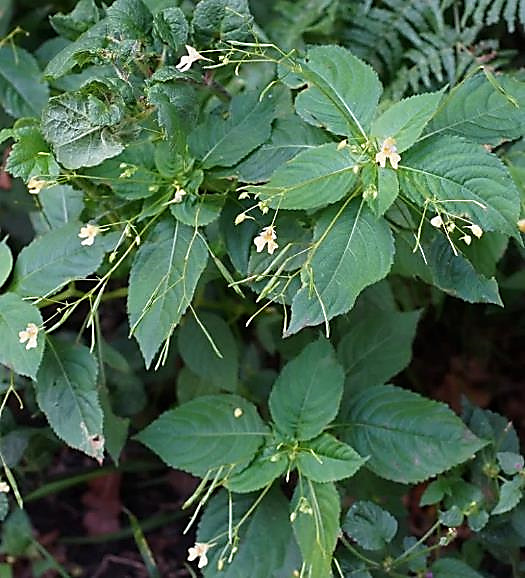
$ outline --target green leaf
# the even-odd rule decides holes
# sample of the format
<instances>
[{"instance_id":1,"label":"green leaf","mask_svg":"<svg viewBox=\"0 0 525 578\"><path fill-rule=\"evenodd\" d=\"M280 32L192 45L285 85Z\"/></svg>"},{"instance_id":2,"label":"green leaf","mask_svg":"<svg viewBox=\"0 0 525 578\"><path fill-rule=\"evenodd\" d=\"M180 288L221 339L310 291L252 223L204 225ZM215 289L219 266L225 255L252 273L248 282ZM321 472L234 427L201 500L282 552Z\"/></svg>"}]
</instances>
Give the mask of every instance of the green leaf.
<instances>
[{"instance_id":1,"label":"green leaf","mask_svg":"<svg viewBox=\"0 0 525 578\"><path fill-rule=\"evenodd\" d=\"M217 315L197 312L199 324L194 316L188 317L178 332L178 350L185 364L191 369L193 373L227 391L234 391L237 385L239 365L239 356L237 343L231 330L225 321Z\"/></svg>"},{"instance_id":2,"label":"green leaf","mask_svg":"<svg viewBox=\"0 0 525 578\"><path fill-rule=\"evenodd\" d=\"M441 213L466 216L485 231L494 231L516 236L517 232L516 223L519 217L519 194L514 183L507 170L497 157L489 153L481 146L451 135L441 135L428 138L414 146L403 158L398 173L401 191L411 199L421 205L430 200L429 210L436 206Z\"/></svg>"},{"instance_id":3,"label":"green leaf","mask_svg":"<svg viewBox=\"0 0 525 578\"><path fill-rule=\"evenodd\" d=\"M13 264L13 259L11 251L5 239L0 243L0 288L8 278L11 272Z\"/></svg>"},{"instance_id":4,"label":"green leaf","mask_svg":"<svg viewBox=\"0 0 525 578\"><path fill-rule=\"evenodd\" d=\"M484 577L461 560L450 558L442 558L435 562L432 567L433 578L451 578L452 576L455 578L482 578Z\"/></svg>"},{"instance_id":5,"label":"green leaf","mask_svg":"<svg viewBox=\"0 0 525 578\"><path fill-rule=\"evenodd\" d=\"M7 113L16 118L21 117L39 116L49 97L49 89L47 84L42 81L42 73L34 57L24 49L8 43L0 47L0 103Z\"/></svg>"},{"instance_id":6,"label":"green leaf","mask_svg":"<svg viewBox=\"0 0 525 578\"><path fill-rule=\"evenodd\" d=\"M131 332L136 337L148 368L162 343L172 335L174 329L190 303L198 281L207 263L207 250L205 244L192 228L170 219L159 223L151 236L140 248L136 256L131 269L127 307Z\"/></svg>"},{"instance_id":7,"label":"green leaf","mask_svg":"<svg viewBox=\"0 0 525 578\"><path fill-rule=\"evenodd\" d=\"M227 42L231 40L241 41L246 40L253 40L253 17L250 12L248 0L202 0L194 7L192 25L194 36L198 44L209 44L219 42Z\"/></svg>"},{"instance_id":8,"label":"green leaf","mask_svg":"<svg viewBox=\"0 0 525 578\"><path fill-rule=\"evenodd\" d=\"M118 466L121 453L128 438L130 419L122 417L114 413L111 403L107 388L103 387L100 391L100 400L104 418L103 421L103 428L105 447L108 453L111 457L115 465Z\"/></svg>"},{"instance_id":9,"label":"green leaf","mask_svg":"<svg viewBox=\"0 0 525 578\"><path fill-rule=\"evenodd\" d=\"M135 437L162 458L171 467L184 470L198 476L203 476L209 471L225 466L244 466L250 462L263 442L268 430L258 414L255 406L243 398L235 395L212 395L200 397L164 413Z\"/></svg>"},{"instance_id":10,"label":"green leaf","mask_svg":"<svg viewBox=\"0 0 525 578\"><path fill-rule=\"evenodd\" d=\"M214 545L208 552L209 561L203 572L204 578L267 578L274 575L284 562L288 543L292 534L287 514L288 504L284 496L277 488L273 488L264 497L253 512L239 528L238 552L233 556L231 563L225 561L223 570L219 571L217 566L221 554L226 559L230 550L227 546L228 538L229 506L227 492L221 491L209 501L199 524L196 541L203 543L213 543ZM239 523L253 505L256 495L232 495L232 526Z\"/></svg>"},{"instance_id":11,"label":"green leaf","mask_svg":"<svg viewBox=\"0 0 525 578\"><path fill-rule=\"evenodd\" d=\"M108 33L112 36L122 40L145 41L151 28L153 18L151 12L141 0L117 0L107 9Z\"/></svg>"},{"instance_id":12,"label":"green leaf","mask_svg":"<svg viewBox=\"0 0 525 578\"><path fill-rule=\"evenodd\" d=\"M229 477L225 485L231 491L238 493L244 493L256 491L266 486L285 472L289 462L285 452L278 450L274 439L268 440L259 451L252 462L243 470Z\"/></svg>"},{"instance_id":13,"label":"green leaf","mask_svg":"<svg viewBox=\"0 0 525 578\"><path fill-rule=\"evenodd\" d=\"M36 397L39 406L46 416L51 427L58 437L71 446L102 462L104 454L103 415L99 400L97 384L98 364L87 347L59 341L49 338L47 342L46 352L36 378Z\"/></svg>"},{"instance_id":14,"label":"green leaf","mask_svg":"<svg viewBox=\"0 0 525 578\"><path fill-rule=\"evenodd\" d=\"M427 399L415 393L394 386L387 385L370 388L354 396L346 419L344 439L361 455L370 456L367 466L376 474L387 479L403 483L416 483L438 474L467 460L487 443L470 432L459 418L444 404Z\"/></svg>"},{"instance_id":15,"label":"green leaf","mask_svg":"<svg viewBox=\"0 0 525 578\"><path fill-rule=\"evenodd\" d=\"M170 205L170 211L175 218L183 223L194 227L207 225L219 218L226 199L222 195L214 194L207 194L202 196L197 200L186 198L182 203L178 203Z\"/></svg>"},{"instance_id":16,"label":"green leaf","mask_svg":"<svg viewBox=\"0 0 525 578\"><path fill-rule=\"evenodd\" d=\"M379 147L386 138L391 137L395 139L397 151L401 153L409 148L417 141L423 130L436 111L440 103L443 93L441 91L434 93L427 93L410 97L393 104L372 123L371 135L377 138Z\"/></svg>"},{"instance_id":17,"label":"green leaf","mask_svg":"<svg viewBox=\"0 0 525 578\"><path fill-rule=\"evenodd\" d=\"M354 172L355 161L347 147L339 150L335 143L328 143L313 148L307 149L300 153L291 160L276 170L268 183L255 187L251 187L247 190L258 194L262 200L268 201L271 207L283 209L307 209L323 207L337 201L352 190L357 180L357 176Z\"/></svg>"},{"instance_id":18,"label":"green leaf","mask_svg":"<svg viewBox=\"0 0 525 578\"><path fill-rule=\"evenodd\" d=\"M318 437L301 446L297 459L297 466L301 473L313 481L322 483L327 482L338 481L353 476L367 460L363 458L349 446L338 440L330 434L324 433Z\"/></svg>"},{"instance_id":19,"label":"green leaf","mask_svg":"<svg viewBox=\"0 0 525 578\"><path fill-rule=\"evenodd\" d=\"M374 70L367 64L357 58L344 48L336 46L321 46L310 49L299 73L308 84L308 88L298 95L295 102L296 111L305 121L315 126L321 126L338 135L354 136L361 140L366 140L366 132L369 127L382 91L382 87Z\"/></svg>"},{"instance_id":20,"label":"green leaf","mask_svg":"<svg viewBox=\"0 0 525 578\"><path fill-rule=\"evenodd\" d=\"M437 234L429 243L429 247L422 241L426 262L424 260L421 252L414 253L412 249L414 241L413 237L397 234L396 259L393 269L395 273L411 277L417 276L427 283L432 284L447 293L471 303L491 303L502 305L497 283L494 277L488 278L476 271L471 263L461 255L454 255L449 242L443 234Z\"/></svg>"},{"instance_id":21,"label":"green leaf","mask_svg":"<svg viewBox=\"0 0 525 578\"><path fill-rule=\"evenodd\" d=\"M15 135L16 141L12 148L6 164L6 168L13 176L28 180L32 177L49 176L55 176L61 171L53 156L39 129L39 122L35 119L20 119L15 125Z\"/></svg>"},{"instance_id":22,"label":"green leaf","mask_svg":"<svg viewBox=\"0 0 525 578\"><path fill-rule=\"evenodd\" d=\"M377 167L377 195L365 196L368 205L372 211L377 217L381 217L391 206L399 195L399 182L397 176L396 171L388 167L385 168Z\"/></svg>"},{"instance_id":23,"label":"green leaf","mask_svg":"<svg viewBox=\"0 0 525 578\"><path fill-rule=\"evenodd\" d=\"M65 75L73 69L77 63L79 55L83 52L90 50L95 50L104 46L107 41L108 27L108 21L104 19L90 28L84 33L74 42L67 45L57 54L53 57L47 65L44 71L44 75L52 79L57 79Z\"/></svg>"},{"instance_id":24,"label":"green leaf","mask_svg":"<svg viewBox=\"0 0 525 578\"><path fill-rule=\"evenodd\" d=\"M340 529L339 521L340 511L340 497L333 483L320 484L306 480L297 485L292 501L291 508L296 517L293 523L293 528L306 568L305 576L328 578L332 576L331 567L332 557L337 541Z\"/></svg>"},{"instance_id":25,"label":"green leaf","mask_svg":"<svg viewBox=\"0 0 525 578\"><path fill-rule=\"evenodd\" d=\"M372 502L366 501L358 501L353 504L347 513L343 526L344 531L363 548L367 550L382 550L387 544L391 542L397 532L398 526L396 519L388 512Z\"/></svg>"},{"instance_id":26,"label":"green leaf","mask_svg":"<svg viewBox=\"0 0 525 578\"><path fill-rule=\"evenodd\" d=\"M55 185L41 190L38 197L43 211L43 215L49 227L52 229L58 228L71 222L77 221L84 207L82 192L74 189L68 185Z\"/></svg>"},{"instance_id":27,"label":"green leaf","mask_svg":"<svg viewBox=\"0 0 525 578\"><path fill-rule=\"evenodd\" d=\"M102 240L96 239L93 246L82 246L78 236L81 226L79 222L72 222L53 230L34 240L20 252L14 268L13 280L10 289L21 296L43 297L55 292L68 282L77 279L82 279L96 271L101 264L105 251Z\"/></svg>"},{"instance_id":28,"label":"green leaf","mask_svg":"<svg viewBox=\"0 0 525 578\"><path fill-rule=\"evenodd\" d=\"M320 244L312 249L309 256L311 272L310 278L293 298L291 320L284 336L292 335L304 327L317 325L350 310L360 292L366 287L382 279L389 271L393 260L394 248L393 239L388 224L382 219L376 219L367 208L362 208L356 198L339 216L337 207L324 211L317 221L314 233L314 241L323 238Z\"/></svg>"},{"instance_id":29,"label":"green leaf","mask_svg":"<svg viewBox=\"0 0 525 578\"><path fill-rule=\"evenodd\" d=\"M525 461L524 457L519 454L511 452L498 452L496 455L499 464L505 474L509 475L513 475L520 472L524 469Z\"/></svg>"},{"instance_id":30,"label":"green leaf","mask_svg":"<svg viewBox=\"0 0 525 578\"><path fill-rule=\"evenodd\" d=\"M37 347L26 351L26 344L19 343L19 331L25 331L28 323L33 323L40 329L44 323L38 309L11 292L0 295L0 362L20 375L35 378L39 366L41 362L44 349L44 336L37 336Z\"/></svg>"},{"instance_id":31,"label":"green leaf","mask_svg":"<svg viewBox=\"0 0 525 578\"><path fill-rule=\"evenodd\" d=\"M76 40L82 34L99 21L100 17L99 11L97 6L93 0L79 0L73 10L67 14L59 13L52 15L49 19L52 26L59 35L70 40Z\"/></svg>"},{"instance_id":32,"label":"green leaf","mask_svg":"<svg viewBox=\"0 0 525 578\"><path fill-rule=\"evenodd\" d=\"M154 30L160 39L174 51L176 52L182 48L187 41L189 26L182 10L178 7L170 7L162 10L155 14L153 24Z\"/></svg>"},{"instance_id":33,"label":"green leaf","mask_svg":"<svg viewBox=\"0 0 525 578\"><path fill-rule=\"evenodd\" d=\"M251 154L238 165L235 170L241 182L250 183L266 182L276 170L298 154L302 152L326 143L328 139L325 132L303 122L296 114L282 119L277 119L269 141Z\"/></svg>"},{"instance_id":34,"label":"green leaf","mask_svg":"<svg viewBox=\"0 0 525 578\"><path fill-rule=\"evenodd\" d=\"M360 390L376 385L381 385L405 368L410 361L412 345L421 311L402 312L394 311L379 311L368 307L360 318L353 319L348 332L341 340L338 347L338 358L343 365L348 376L345 387L352 391Z\"/></svg>"},{"instance_id":35,"label":"green leaf","mask_svg":"<svg viewBox=\"0 0 525 578\"><path fill-rule=\"evenodd\" d=\"M525 482L521 476L517 475L509 481L505 481L500 488L500 493L498 502L491 512L491 515L502 514L511 510L517 506L523 496L523 493Z\"/></svg>"},{"instance_id":36,"label":"green leaf","mask_svg":"<svg viewBox=\"0 0 525 578\"><path fill-rule=\"evenodd\" d=\"M273 387L269 400L270 411L277 428L284 434L296 440L307 440L316 437L330 423L337 413L342 394L344 375L342 368L336 361L333 349L327 340L321 338L305 347L302 352L285 366L279 375Z\"/></svg>"},{"instance_id":37,"label":"green leaf","mask_svg":"<svg viewBox=\"0 0 525 578\"><path fill-rule=\"evenodd\" d=\"M498 90L487 78L484 74L479 74L464 81L454 88L428 126L426 133L423 138L428 138L434 135L446 133L462 136L481 144L490 144L497 145L506 140L513 140L523 135L525 131L525 83L509 76L498 75L497 80L502 90Z\"/></svg>"},{"instance_id":38,"label":"green leaf","mask_svg":"<svg viewBox=\"0 0 525 578\"><path fill-rule=\"evenodd\" d=\"M77 93L67 93L51 98L42 115L42 129L45 137L52 145L58 161L67 168L73 169L98 165L106 159L116 156L125 148L115 131L115 127L121 121L122 111L114 104L108 105L92 95L86 95L78 91Z\"/></svg>"},{"instance_id":39,"label":"green leaf","mask_svg":"<svg viewBox=\"0 0 525 578\"><path fill-rule=\"evenodd\" d=\"M218 166L228 167L234 165L254 149L269 138L271 131L271 124L276 112L272 99L267 95L261 101L255 93L250 91L232 98L227 113L221 108L210 115L190 134L188 141L192 154L200 160L203 168Z\"/></svg>"}]
</instances>

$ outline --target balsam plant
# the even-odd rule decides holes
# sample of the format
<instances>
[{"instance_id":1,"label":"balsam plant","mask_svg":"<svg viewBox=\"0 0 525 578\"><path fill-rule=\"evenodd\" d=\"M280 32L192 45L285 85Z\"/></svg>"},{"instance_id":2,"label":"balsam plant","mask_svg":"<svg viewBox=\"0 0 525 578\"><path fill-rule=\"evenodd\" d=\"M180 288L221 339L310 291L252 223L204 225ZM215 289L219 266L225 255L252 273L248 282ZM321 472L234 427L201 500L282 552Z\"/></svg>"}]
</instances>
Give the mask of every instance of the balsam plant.
<instances>
[{"instance_id":1,"label":"balsam plant","mask_svg":"<svg viewBox=\"0 0 525 578\"><path fill-rule=\"evenodd\" d=\"M25 182L33 201L34 239L16 254L6 238L0 245L0 359L5 392L3 412L9 396L23 390L26 403L43 413L57 438L102 463L106 452L116 463L128 436L131 416L142 408L133 372L135 350L105 334L103 318L111 305L118 323L139 346L146 368L174 372L177 355L185 365L176 371L178 403L133 436L171 465L203 479L186 506L194 508L187 529L201 516L190 556L206 576L290 577L479 576L483 551L510 565L514 577L525 573L518 549L525 544L523 494L525 475L516 432L503 417L465 403L461 419L449 407L388 382L408 364L421 309L400 306L390 279L419 279L433 288L469 302L502 305L495 273L510 238L521 248L525 120L525 83L520 72L496 73L471 61L444 85L399 100L399 82L383 86L375 70L346 48L330 42L327 25L320 32L325 44L272 43L272 28L259 29L245 0L203 0L196 2L117 0L108 6L80 0L71 13L52 15L50 22L58 36L44 43L33 55L16 45L18 28L5 36L0 45L0 102L16 122L0 132L0 140L11 144L5 169ZM420 504L435 508L435 522L423 536L411 536L397 496L428 479ZM473 533L461 557L438 552L467 531ZM485 12L466 1L463 22ZM443 19L452 2L430 3ZM10 465L2 458L8 482L18 492ZM283 368L277 373L269 359L278 355ZM327 1L315 6L335 18ZM126 323L117 304L126 298ZM316 32L307 21L300 32ZM5 516L8 498L0 492Z\"/></svg>"}]
</instances>

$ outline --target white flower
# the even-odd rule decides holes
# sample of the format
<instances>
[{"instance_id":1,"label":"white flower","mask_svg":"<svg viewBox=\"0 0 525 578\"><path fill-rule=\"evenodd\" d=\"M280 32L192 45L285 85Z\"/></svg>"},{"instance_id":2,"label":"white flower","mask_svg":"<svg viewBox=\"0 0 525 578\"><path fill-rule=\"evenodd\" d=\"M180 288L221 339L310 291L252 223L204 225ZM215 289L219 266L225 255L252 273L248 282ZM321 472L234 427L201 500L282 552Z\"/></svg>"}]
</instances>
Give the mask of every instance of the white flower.
<instances>
[{"instance_id":1,"label":"white flower","mask_svg":"<svg viewBox=\"0 0 525 578\"><path fill-rule=\"evenodd\" d=\"M177 188L172 201L174 203L180 203L182 202L184 197L187 194L185 190L181 188L177 187Z\"/></svg>"},{"instance_id":2,"label":"white flower","mask_svg":"<svg viewBox=\"0 0 525 578\"><path fill-rule=\"evenodd\" d=\"M394 138L388 137L382 143L380 152L376 153L375 160L384 169L388 158L393 169L398 169L398 164L402 157L397 153L397 148L395 145L396 142Z\"/></svg>"},{"instance_id":3,"label":"white flower","mask_svg":"<svg viewBox=\"0 0 525 578\"><path fill-rule=\"evenodd\" d=\"M274 225L270 225L270 226L263 228L261 232L258 236L254 238L254 243L256 247L257 252L262 252L266 244L267 246L268 254L272 255L276 248L278 248L278 244L275 242L276 236Z\"/></svg>"},{"instance_id":4,"label":"white flower","mask_svg":"<svg viewBox=\"0 0 525 578\"><path fill-rule=\"evenodd\" d=\"M243 222L247 219L247 217L246 213L242 212L237 215L234 221L234 225L238 225Z\"/></svg>"},{"instance_id":5,"label":"white flower","mask_svg":"<svg viewBox=\"0 0 525 578\"><path fill-rule=\"evenodd\" d=\"M31 178L27 184L28 192L31 194L35 195L39 193L47 184L48 183L44 180L39 179L35 177L31 177Z\"/></svg>"},{"instance_id":6,"label":"white flower","mask_svg":"<svg viewBox=\"0 0 525 578\"><path fill-rule=\"evenodd\" d=\"M235 418L240 418L243 414L243 410L241 408L237 407L238 408L235 408L233 413Z\"/></svg>"},{"instance_id":7,"label":"white flower","mask_svg":"<svg viewBox=\"0 0 525 578\"><path fill-rule=\"evenodd\" d=\"M200 60L212 61L205 57L192 47L186 44L187 55L182 56L179 62L175 67L181 72L185 72L190 69L193 63Z\"/></svg>"},{"instance_id":8,"label":"white flower","mask_svg":"<svg viewBox=\"0 0 525 578\"><path fill-rule=\"evenodd\" d=\"M521 231L519 232L525 233L525 219L520 219L517 224L518 228Z\"/></svg>"},{"instance_id":9,"label":"white flower","mask_svg":"<svg viewBox=\"0 0 525 578\"><path fill-rule=\"evenodd\" d=\"M25 331L19 331L19 343L26 343L26 350L32 349L37 347L37 337L39 330L36 324L32 323L28 323Z\"/></svg>"},{"instance_id":10,"label":"white flower","mask_svg":"<svg viewBox=\"0 0 525 578\"><path fill-rule=\"evenodd\" d=\"M437 228L439 228L443 226L443 221L440 215L435 215L430 221L431 225Z\"/></svg>"},{"instance_id":11,"label":"white flower","mask_svg":"<svg viewBox=\"0 0 525 578\"><path fill-rule=\"evenodd\" d=\"M81 245L88 246L92 246L94 243L96 235L100 232L100 228L97 226L89 223L84 226L82 226L78 235L79 238L84 239L81 243Z\"/></svg>"},{"instance_id":12,"label":"white flower","mask_svg":"<svg viewBox=\"0 0 525 578\"><path fill-rule=\"evenodd\" d=\"M7 483L2 481L1 483L0 481L0 493L7 493L10 491L10 487Z\"/></svg>"},{"instance_id":13,"label":"white flower","mask_svg":"<svg viewBox=\"0 0 525 578\"><path fill-rule=\"evenodd\" d=\"M470 245L472 240L471 236L467 234L466 234L461 237L460 236L460 240L464 241L466 245Z\"/></svg>"},{"instance_id":14,"label":"white flower","mask_svg":"<svg viewBox=\"0 0 525 578\"><path fill-rule=\"evenodd\" d=\"M474 224L471 225L466 228L469 228L472 232L473 235L479 239L482 236L483 232L482 228L478 225Z\"/></svg>"},{"instance_id":15,"label":"white flower","mask_svg":"<svg viewBox=\"0 0 525 578\"><path fill-rule=\"evenodd\" d=\"M211 545L207 543L202 543L196 542L194 546L188 549L188 561L193 561L199 557L198 568L204 568L208 563L207 553Z\"/></svg>"}]
</instances>

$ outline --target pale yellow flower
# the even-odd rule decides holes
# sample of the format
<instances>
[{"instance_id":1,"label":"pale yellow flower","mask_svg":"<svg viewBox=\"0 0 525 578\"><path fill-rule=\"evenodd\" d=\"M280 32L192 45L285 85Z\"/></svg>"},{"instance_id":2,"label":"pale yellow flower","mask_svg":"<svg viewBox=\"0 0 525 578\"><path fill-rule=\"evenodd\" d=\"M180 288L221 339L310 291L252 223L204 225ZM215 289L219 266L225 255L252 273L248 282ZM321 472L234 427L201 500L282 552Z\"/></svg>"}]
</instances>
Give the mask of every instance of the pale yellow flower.
<instances>
[{"instance_id":1,"label":"pale yellow flower","mask_svg":"<svg viewBox=\"0 0 525 578\"><path fill-rule=\"evenodd\" d=\"M396 142L394 138L388 137L382 143L380 152L376 153L375 160L382 168L385 168L387 159L390 160L390 163L393 169L398 169L398 164L402 157L397 153L397 148L395 145Z\"/></svg>"},{"instance_id":2,"label":"pale yellow flower","mask_svg":"<svg viewBox=\"0 0 525 578\"><path fill-rule=\"evenodd\" d=\"M211 61L211 60L205 57L192 47L186 44L187 55L182 56L179 62L175 67L181 72L185 72L190 69L193 63L200 60Z\"/></svg>"},{"instance_id":3,"label":"pale yellow flower","mask_svg":"<svg viewBox=\"0 0 525 578\"><path fill-rule=\"evenodd\" d=\"M268 254L272 255L277 247L279 245L275 242L276 236L274 225L270 225L270 226L263 228L261 232L258 236L254 238L254 243L256 247L257 252L262 252L265 246L267 245Z\"/></svg>"},{"instance_id":4,"label":"pale yellow flower","mask_svg":"<svg viewBox=\"0 0 525 578\"><path fill-rule=\"evenodd\" d=\"M32 323L28 323L25 331L19 331L19 343L26 343L26 351L37 347L37 337L39 330L36 324Z\"/></svg>"},{"instance_id":5,"label":"pale yellow flower","mask_svg":"<svg viewBox=\"0 0 525 578\"><path fill-rule=\"evenodd\" d=\"M517 224L520 231L520 232L525 233L525 219L520 219Z\"/></svg>"},{"instance_id":6,"label":"pale yellow flower","mask_svg":"<svg viewBox=\"0 0 525 578\"><path fill-rule=\"evenodd\" d=\"M0 481L0 493L7 493L10 491L10 487L7 483L2 481L1 483Z\"/></svg>"},{"instance_id":7,"label":"pale yellow flower","mask_svg":"<svg viewBox=\"0 0 525 578\"><path fill-rule=\"evenodd\" d=\"M28 192L31 194L35 195L39 193L47 184L47 181L33 177L31 177L31 178L27 184Z\"/></svg>"},{"instance_id":8,"label":"pale yellow flower","mask_svg":"<svg viewBox=\"0 0 525 578\"><path fill-rule=\"evenodd\" d=\"M207 543L202 543L196 542L194 546L188 549L188 561L193 561L199 557L198 565L199 569L205 567L208 563L207 553L211 545Z\"/></svg>"},{"instance_id":9,"label":"pale yellow flower","mask_svg":"<svg viewBox=\"0 0 525 578\"><path fill-rule=\"evenodd\" d=\"M100 232L100 227L89 223L84 226L82 226L78 235L79 238L84 239L81 243L81 245L88 246L92 246L94 243L96 235Z\"/></svg>"},{"instance_id":10,"label":"pale yellow flower","mask_svg":"<svg viewBox=\"0 0 525 578\"><path fill-rule=\"evenodd\" d=\"M470 245L472 240L471 236L467 234L466 234L461 237L460 236L460 240L464 241L466 245Z\"/></svg>"},{"instance_id":11,"label":"pale yellow flower","mask_svg":"<svg viewBox=\"0 0 525 578\"><path fill-rule=\"evenodd\" d=\"M439 228L443 226L443 221L440 215L435 215L430 221L431 225L437 228Z\"/></svg>"},{"instance_id":12,"label":"pale yellow flower","mask_svg":"<svg viewBox=\"0 0 525 578\"><path fill-rule=\"evenodd\" d=\"M173 198L173 202L176 203L180 203L182 202L184 197L187 193L184 189L177 187L176 191Z\"/></svg>"},{"instance_id":13,"label":"pale yellow flower","mask_svg":"<svg viewBox=\"0 0 525 578\"><path fill-rule=\"evenodd\" d=\"M482 236L483 232L482 228L478 225L474 224L471 225L466 228L469 228L472 232L473 235L479 239Z\"/></svg>"}]
</instances>

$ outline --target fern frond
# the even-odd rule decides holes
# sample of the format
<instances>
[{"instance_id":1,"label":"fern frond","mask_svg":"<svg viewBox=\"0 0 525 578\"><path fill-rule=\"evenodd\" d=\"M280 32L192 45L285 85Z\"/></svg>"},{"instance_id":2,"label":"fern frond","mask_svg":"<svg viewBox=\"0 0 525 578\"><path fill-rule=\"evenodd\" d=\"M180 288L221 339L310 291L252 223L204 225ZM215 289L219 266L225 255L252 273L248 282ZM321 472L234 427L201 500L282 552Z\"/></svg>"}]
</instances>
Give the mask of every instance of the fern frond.
<instances>
[{"instance_id":1,"label":"fern frond","mask_svg":"<svg viewBox=\"0 0 525 578\"><path fill-rule=\"evenodd\" d=\"M461 23L462 27L466 26L470 19L476 25L482 25L487 26L496 24L504 20L510 33L515 31L517 24L525 28L525 0L465 0Z\"/></svg>"}]
</instances>

